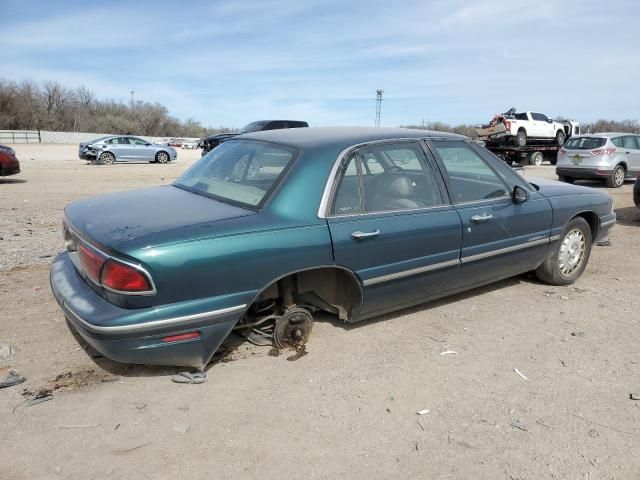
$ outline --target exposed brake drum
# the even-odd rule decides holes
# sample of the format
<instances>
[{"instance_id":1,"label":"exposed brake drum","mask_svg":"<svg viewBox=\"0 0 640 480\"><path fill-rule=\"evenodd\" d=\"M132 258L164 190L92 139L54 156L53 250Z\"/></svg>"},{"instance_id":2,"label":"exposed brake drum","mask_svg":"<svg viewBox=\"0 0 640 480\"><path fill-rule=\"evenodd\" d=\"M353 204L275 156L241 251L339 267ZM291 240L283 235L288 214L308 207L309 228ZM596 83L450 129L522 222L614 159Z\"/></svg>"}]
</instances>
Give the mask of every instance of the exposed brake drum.
<instances>
[{"instance_id":1,"label":"exposed brake drum","mask_svg":"<svg viewBox=\"0 0 640 480\"><path fill-rule=\"evenodd\" d=\"M285 311L283 315L276 320L273 335L273 342L276 347L281 349L288 348L299 348L305 345L311 333L313 326L313 318L310 312L304 308L294 307Z\"/></svg>"}]
</instances>

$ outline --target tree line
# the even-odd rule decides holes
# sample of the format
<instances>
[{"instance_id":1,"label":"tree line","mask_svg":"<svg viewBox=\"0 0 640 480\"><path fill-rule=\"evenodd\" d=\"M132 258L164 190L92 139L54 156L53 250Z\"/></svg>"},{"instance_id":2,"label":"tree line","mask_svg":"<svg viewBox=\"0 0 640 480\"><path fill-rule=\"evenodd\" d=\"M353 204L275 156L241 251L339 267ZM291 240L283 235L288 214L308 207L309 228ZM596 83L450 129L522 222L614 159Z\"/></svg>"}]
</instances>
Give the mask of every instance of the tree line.
<instances>
[{"instance_id":1,"label":"tree line","mask_svg":"<svg viewBox=\"0 0 640 480\"><path fill-rule=\"evenodd\" d=\"M140 135L164 137L202 137L210 134L235 131L226 127L213 128L204 126L192 119L182 121L170 115L167 108L160 104L141 101L128 103L112 100L99 100L91 90L84 86L73 89L66 87L57 81L46 81L39 83L27 80L20 82L11 81L0 78L0 129L13 130L34 130L69 131ZM581 124L582 132L624 132L633 133L640 132L640 123L636 120L628 120L618 121L601 119L595 122ZM414 128L456 133L476 138L475 125L461 125L453 126L440 122L428 122L421 125L405 125L404 128Z\"/></svg>"},{"instance_id":2,"label":"tree line","mask_svg":"<svg viewBox=\"0 0 640 480\"><path fill-rule=\"evenodd\" d=\"M27 80L20 82L11 81L0 78L0 129L11 130L35 130L91 132L117 134L127 134L166 137L201 137L209 134L232 131L232 129L223 127L217 128L204 127L198 122L192 119L182 121L170 115L166 107L158 103L139 101L128 103L112 100L98 100L93 91L83 86L71 89L55 81L46 81L39 83Z\"/></svg>"}]
</instances>

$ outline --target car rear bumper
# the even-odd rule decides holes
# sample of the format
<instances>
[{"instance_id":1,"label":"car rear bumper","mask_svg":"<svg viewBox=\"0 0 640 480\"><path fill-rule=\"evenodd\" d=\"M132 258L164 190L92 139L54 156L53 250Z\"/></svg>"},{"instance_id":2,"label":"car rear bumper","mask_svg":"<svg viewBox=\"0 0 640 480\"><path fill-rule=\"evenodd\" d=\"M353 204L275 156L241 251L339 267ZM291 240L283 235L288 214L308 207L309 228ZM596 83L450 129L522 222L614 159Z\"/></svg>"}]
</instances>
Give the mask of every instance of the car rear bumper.
<instances>
[{"instance_id":1,"label":"car rear bumper","mask_svg":"<svg viewBox=\"0 0 640 480\"><path fill-rule=\"evenodd\" d=\"M16 164L6 165L8 166L2 165L0 165L0 176L5 176L14 175L20 173L20 167L18 162L14 163Z\"/></svg>"},{"instance_id":2,"label":"car rear bumper","mask_svg":"<svg viewBox=\"0 0 640 480\"><path fill-rule=\"evenodd\" d=\"M599 168L595 167L591 168L584 168L562 167L556 167L556 174L559 176L575 178L580 179L602 179L607 177L611 175L613 171L605 168Z\"/></svg>"},{"instance_id":3,"label":"car rear bumper","mask_svg":"<svg viewBox=\"0 0 640 480\"><path fill-rule=\"evenodd\" d=\"M125 363L201 367L207 363L244 313L245 305L240 305L203 311L194 309L193 305L180 305L180 310L175 310L175 306L128 309L122 308L108 302L87 285L75 270L67 252L58 255L52 264L50 274L51 288L69 323L93 348L111 360ZM196 338L171 342L164 340L168 337L196 331L200 335ZM184 314L169 313L180 311Z\"/></svg>"}]
</instances>

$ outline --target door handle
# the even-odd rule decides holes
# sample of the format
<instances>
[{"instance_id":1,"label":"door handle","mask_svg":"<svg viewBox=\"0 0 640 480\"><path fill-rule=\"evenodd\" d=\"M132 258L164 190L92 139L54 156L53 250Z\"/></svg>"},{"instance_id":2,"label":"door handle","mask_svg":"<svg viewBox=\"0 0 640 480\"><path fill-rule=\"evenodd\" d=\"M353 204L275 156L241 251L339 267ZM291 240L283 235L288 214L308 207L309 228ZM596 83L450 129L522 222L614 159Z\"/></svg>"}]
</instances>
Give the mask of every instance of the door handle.
<instances>
[{"instance_id":1,"label":"door handle","mask_svg":"<svg viewBox=\"0 0 640 480\"><path fill-rule=\"evenodd\" d=\"M370 232L366 232L356 231L351 233L351 237L356 240L360 240L377 237L380 233L380 230L376 229L375 231Z\"/></svg>"},{"instance_id":2,"label":"door handle","mask_svg":"<svg viewBox=\"0 0 640 480\"><path fill-rule=\"evenodd\" d=\"M480 223L488 221L494 218L492 214L485 213L481 215L475 215L471 217L471 221L475 223Z\"/></svg>"}]
</instances>

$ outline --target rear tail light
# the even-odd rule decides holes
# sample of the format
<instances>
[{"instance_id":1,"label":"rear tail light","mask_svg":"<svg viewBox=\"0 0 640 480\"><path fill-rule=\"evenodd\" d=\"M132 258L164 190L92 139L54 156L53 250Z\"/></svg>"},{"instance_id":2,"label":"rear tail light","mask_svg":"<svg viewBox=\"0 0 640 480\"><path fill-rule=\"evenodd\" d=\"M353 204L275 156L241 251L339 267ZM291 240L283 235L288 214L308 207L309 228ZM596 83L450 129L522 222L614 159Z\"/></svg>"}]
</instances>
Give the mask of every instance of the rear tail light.
<instances>
[{"instance_id":1,"label":"rear tail light","mask_svg":"<svg viewBox=\"0 0 640 480\"><path fill-rule=\"evenodd\" d=\"M511 128L511 121L506 120L504 123L507 130L510 130Z\"/></svg>"},{"instance_id":2,"label":"rear tail light","mask_svg":"<svg viewBox=\"0 0 640 480\"><path fill-rule=\"evenodd\" d=\"M101 281L102 286L114 291L132 293L145 293L152 292L153 288L150 279L143 272L132 266L110 259L106 261L102 270Z\"/></svg>"},{"instance_id":3,"label":"rear tail light","mask_svg":"<svg viewBox=\"0 0 640 480\"><path fill-rule=\"evenodd\" d=\"M564 156L567 152L568 151L563 148L561 148L558 153L559 156Z\"/></svg>"},{"instance_id":4,"label":"rear tail light","mask_svg":"<svg viewBox=\"0 0 640 480\"><path fill-rule=\"evenodd\" d=\"M596 149L591 151L592 155L597 156L601 156L610 155L616 151L616 149L614 148L599 148L601 149Z\"/></svg>"},{"instance_id":5,"label":"rear tail light","mask_svg":"<svg viewBox=\"0 0 640 480\"><path fill-rule=\"evenodd\" d=\"M105 257L96 251L82 244L78 246L79 260L83 270L94 282L99 283L100 272L106 259Z\"/></svg>"}]
</instances>

